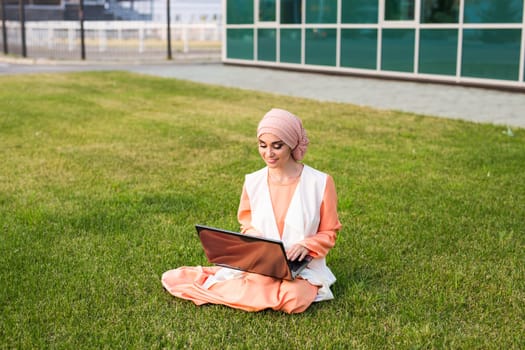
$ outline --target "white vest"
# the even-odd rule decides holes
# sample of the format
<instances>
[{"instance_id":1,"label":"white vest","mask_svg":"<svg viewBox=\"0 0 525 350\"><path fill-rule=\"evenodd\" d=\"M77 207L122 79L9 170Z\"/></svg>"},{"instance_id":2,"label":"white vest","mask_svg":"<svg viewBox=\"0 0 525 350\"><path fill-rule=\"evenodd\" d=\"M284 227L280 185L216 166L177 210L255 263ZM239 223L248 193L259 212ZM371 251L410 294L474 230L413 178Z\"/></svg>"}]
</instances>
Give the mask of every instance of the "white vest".
<instances>
[{"instance_id":1,"label":"white vest","mask_svg":"<svg viewBox=\"0 0 525 350\"><path fill-rule=\"evenodd\" d=\"M320 209L324 195L327 175L304 164L301 177L291 200L285 219L283 234L281 239L273 211L268 184L268 167L247 175L246 174L245 187L250 200L252 226L266 237L271 239L282 240L286 250L294 244L316 234L320 221ZM315 258L299 275L313 284L321 287L315 301L334 299L329 287L337 280L327 266L324 258Z\"/></svg>"}]
</instances>

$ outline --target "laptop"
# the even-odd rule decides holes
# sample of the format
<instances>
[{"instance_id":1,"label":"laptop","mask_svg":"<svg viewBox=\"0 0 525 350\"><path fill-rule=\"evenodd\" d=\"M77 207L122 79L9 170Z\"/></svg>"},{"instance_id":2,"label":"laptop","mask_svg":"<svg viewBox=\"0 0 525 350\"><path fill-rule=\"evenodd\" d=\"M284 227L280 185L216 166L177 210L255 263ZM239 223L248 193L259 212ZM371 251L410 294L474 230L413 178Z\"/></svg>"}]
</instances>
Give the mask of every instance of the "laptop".
<instances>
[{"instance_id":1,"label":"laptop","mask_svg":"<svg viewBox=\"0 0 525 350\"><path fill-rule=\"evenodd\" d=\"M289 261L286 257L284 246L281 241L239 233L207 226L200 225L196 225L197 232L209 262L221 266L287 280L293 280L308 264L313 258L308 255L301 261Z\"/></svg>"}]
</instances>

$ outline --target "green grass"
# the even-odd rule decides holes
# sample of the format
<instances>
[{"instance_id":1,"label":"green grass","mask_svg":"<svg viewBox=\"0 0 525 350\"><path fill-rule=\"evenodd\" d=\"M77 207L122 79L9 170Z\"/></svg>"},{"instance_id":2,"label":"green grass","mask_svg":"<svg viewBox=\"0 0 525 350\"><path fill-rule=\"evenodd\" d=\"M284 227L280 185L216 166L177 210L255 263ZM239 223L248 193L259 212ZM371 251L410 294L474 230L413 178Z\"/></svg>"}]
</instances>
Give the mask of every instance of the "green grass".
<instances>
[{"instance_id":1,"label":"green grass","mask_svg":"<svg viewBox=\"0 0 525 350\"><path fill-rule=\"evenodd\" d=\"M512 138L505 133L506 128L266 94L117 72L8 76L0 77L0 348L206 348L286 349L321 348L392 349L439 348L470 349L520 349L525 348L525 129L516 129ZM236 212L244 175L263 166L257 152L255 129L260 118L271 107L287 108L302 117L312 143L304 162L333 175L338 190L340 218L344 227L327 259L338 280L333 287L336 300L315 304L306 312L297 316L270 311L250 313L214 305L196 307L190 302L171 297L160 285L160 275L166 270L183 265L207 264L193 228L195 222L237 230Z\"/></svg>"}]
</instances>

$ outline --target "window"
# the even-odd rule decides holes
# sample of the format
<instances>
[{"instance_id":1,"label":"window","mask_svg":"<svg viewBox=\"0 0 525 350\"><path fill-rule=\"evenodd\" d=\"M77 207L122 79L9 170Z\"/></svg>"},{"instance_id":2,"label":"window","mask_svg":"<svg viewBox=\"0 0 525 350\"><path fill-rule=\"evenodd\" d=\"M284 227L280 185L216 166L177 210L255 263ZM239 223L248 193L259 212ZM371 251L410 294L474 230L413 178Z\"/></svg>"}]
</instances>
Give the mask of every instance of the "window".
<instances>
[{"instance_id":1,"label":"window","mask_svg":"<svg viewBox=\"0 0 525 350\"><path fill-rule=\"evenodd\" d=\"M259 21L264 22L275 22L276 20L276 0L259 0Z\"/></svg>"},{"instance_id":2,"label":"window","mask_svg":"<svg viewBox=\"0 0 525 350\"><path fill-rule=\"evenodd\" d=\"M281 0L281 24L298 24L302 23L302 19L301 15L302 9L301 4L301 0Z\"/></svg>"},{"instance_id":3,"label":"window","mask_svg":"<svg viewBox=\"0 0 525 350\"><path fill-rule=\"evenodd\" d=\"M337 23L337 0L306 0L306 23Z\"/></svg>"},{"instance_id":4,"label":"window","mask_svg":"<svg viewBox=\"0 0 525 350\"><path fill-rule=\"evenodd\" d=\"M280 29L280 61L288 63L301 63L301 29Z\"/></svg>"},{"instance_id":5,"label":"window","mask_svg":"<svg viewBox=\"0 0 525 350\"><path fill-rule=\"evenodd\" d=\"M459 0L421 0L421 23L458 23L459 15Z\"/></svg>"},{"instance_id":6,"label":"window","mask_svg":"<svg viewBox=\"0 0 525 350\"><path fill-rule=\"evenodd\" d=\"M253 60L253 29L227 29L227 57L234 59L244 59Z\"/></svg>"},{"instance_id":7,"label":"window","mask_svg":"<svg viewBox=\"0 0 525 350\"><path fill-rule=\"evenodd\" d=\"M306 40L305 45L305 64L336 66L336 29L312 28L314 29L306 29L305 36Z\"/></svg>"},{"instance_id":8,"label":"window","mask_svg":"<svg viewBox=\"0 0 525 350\"><path fill-rule=\"evenodd\" d=\"M413 72L414 50L415 33L413 29L384 29L382 33L382 54L381 58L382 62L381 69L385 70L405 72Z\"/></svg>"},{"instance_id":9,"label":"window","mask_svg":"<svg viewBox=\"0 0 525 350\"><path fill-rule=\"evenodd\" d=\"M341 29L341 50L340 65L344 67L348 67L366 69L376 69L377 51L377 29Z\"/></svg>"},{"instance_id":10,"label":"window","mask_svg":"<svg viewBox=\"0 0 525 350\"><path fill-rule=\"evenodd\" d=\"M523 8L523 0L465 0L464 17L464 23L518 23L522 22Z\"/></svg>"},{"instance_id":11,"label":"window","mask_svg":"<svg viewBox=\"0 0 525 350\"><path fill-rule=\"evenodd\" d=\"M345 0L341 2L341 23L378 23L378 4L379 0Z\"/></svg>"},{"instance_id":12,"label":"window","mask_svg":"<svg viewBox=\"0 0 525 350\"><path fill-rule=\"evenodd\" d=\"M422 73L433 74L452 75L456 75L457 48L458 38L458 29L420 29L420 35L419 58L419 72Z\"/></svg>"},{"instance_id":13,"label":"window","mask_svg":"<svg viewBox=\"0 0 525 350\"><path fill-rule=\"evenodd\" d=\"M257 45L258 49L257 52L258 60L267 61L276 61L276 29L258 29L258 36Z\"/></svg>"},{"instance_id":14,"label":"window","mask_svg":"<svg viewBox=\"0 0 525 350\"><path fill-rule=\"evenodd\" d=\"M227 0L227 24L251 24L254 22L253 15L253 0Z\"/></svg>"},{"instance_id":15,"label":"window","mask_svg":"<svg viewBox=\"0 0 525 350\"><path fill-rule=\"evenodd\" d=\"M519 74L519 63L520 51L521 29L465 29L463 32L462 76L494 79L511 80L518 80Z\"/></svg>"},{"instance_id":16,"label":"window","mask_svg":"<svg viewBox=\"0 0 525 350\"><path fill-rule=\"evenodd\" d=\"M414 16L415 0L385 0L385 12L384 19L388 21L403 21L414 20Z\"/></svg>"},{"instance_id":17,"label":"window","mask_svg":"<svg viewBox=\"0 0 525 350\"><path fill-rule=\"evenodd\" d=\"M61 4L61 0L33 0L29 3L31 3L35 5L40 5L44 6L47 5L56 6L60 6Z\"/></svg>"}]
</instances>

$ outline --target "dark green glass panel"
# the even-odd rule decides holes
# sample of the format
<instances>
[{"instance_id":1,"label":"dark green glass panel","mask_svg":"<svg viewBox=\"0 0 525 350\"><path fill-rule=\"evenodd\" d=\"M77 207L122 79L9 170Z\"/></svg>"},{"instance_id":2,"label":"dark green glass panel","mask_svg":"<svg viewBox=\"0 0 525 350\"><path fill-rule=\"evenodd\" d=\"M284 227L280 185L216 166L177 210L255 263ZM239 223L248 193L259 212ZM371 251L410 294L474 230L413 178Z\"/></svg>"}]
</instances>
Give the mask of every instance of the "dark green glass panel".
<instances>
[{"instance_id":1,"label":"dark green glass panel","mask_svg":"<svg viewBox=\"0 0 525 350\"><path fill-rule=\"evenodd\" d=\"M464 15L464 23L518 23L522 22L523 10L523 0L465 0Z\"/></svg>"},{"instance_id":2,"label":"dark green glass panel","mask_svg":"<svg viewBox=\"0 0 525 350\"><path fill-rule=\"evenodd\" d=\"M302 14L301 0L281 0L281 15L280 13L281 19L280 23L287 24L298 24L302 23L302 17L301 12Z\"/></svg>"},{"instance_id":3,"label":"dark green glass panel","mask_svg":"<svg viewBox=\"0 0 525 350\"><path fill-rule=\"evenodd\" d=\"M459 0L421 0L421 11L420 15L421 19L421 23L459 23Z\"/></svg>"},{"instance_id":4,"label":"dark green glass panel","mask_svg":"<svg viewBox=\"0 0 525 350\"><path fill-rule=\"evenodd\" d=\"M360 68L365 69L376 69L377 51L377 29L341 29L341 49L340 65L344 67Z\"/></svg>"},{"instance_id":5,"label":"dark green glass panel","mask_svg":"<svg viewBox=\"0 0 525 350\"><path fill-rule=\"evenodd\" d=\"M379 0L343 0L341 4L342 9L341 18L342 23L378 23L378 4Z\"/></svg>"},{"instance_id":6,"label":"dark green glass panel","mask_svg":"<svg viewBox=\"0 0 525 350\"><path fill-rule=\"evenodd\" d=\"M305 64L335 66L336 64L336 41L337 37L335 29L313 28L315 29L306 29L305 34L306 41L305 44Z\"/></svg>"},{"instance_id":7,"label":"dark green glass panel","mask_svg":"<svg viewBox=\"0 0 525 350\"><path fill-rule=\"evenodd\" d=\"M306 0L306 23L337 23L337 0Z\"/></svg>"},{"instance_id":8,"label":"dark green glass panel","mask_svg":"<svg viewBox=\"0 0 525 350\"><path fill-rule=\"evenodd\" d=\"M414 16L415 0L385 0L385 13L384 20L413 20Z\"/></svg>"},{"instance_id":9,"label":"dark green glass panel","mask_svg":"<svg viewBox=\"0 0 525 350\"><path fill-rule=\"evenodd\" d=\"M456 75L457 48L458 40L458 30L454 29L421 29L420 34L419 61L419 73L451 75Z\"/></svg>"},{"instance_id":10,"label":"dark green glass panel","mask_svg":"<svg viewBox=\"0 0 525 350\"><path fill-rule=\"evenodd\" d=\"M381 69L385 70L405 72L413 72L414 50L414 46L415 34L413 29L384 29L382 33L382 38Z\"/></svg>"},{"instance_id":11,"label":"dark green glass panel","mask_svg":"<svg viewBox=\"0 0 525 350\"><path fill-rule=\"evenodd\" d=\"M293 63L301 63L301 29L280 29L280 62Z\"/></svg>"},{"instance_id":12,"label":"dark green glass panel","mask_svg":"<svg viewBox=\"0 0 525 350\"><path fill-rule=\"evenodd\" d=\"M276 61L276 29L258 29L258 53L257 51L258 60L269 61Z\"/></svg>"},{"instance_id":13,"label":"dark green glass panel","mask_svg":"<svg viewBox=\"0 0 525 350\"><path fill-rule=\"evenodd\" d=\"M464 29L463 34L462 63L462 76L493 79L512 80L518 80L519 74L520 43L521 39L521 29Z\"/></svg>"},{"instance_id":14,"label":"dark green glass panel","mask_svg":"<svg viewBox=\"0 0 525 350\"><path fill-rule=\"evenodd\" d=\"M276 0L259 0L259 21L268 21L272 22L276 21Z\"/></svg>"},{"instance_id":15,"label":"dark green glass panel","mask_svg":"<svg viewBox=\"0 0 525 350\"><path fill-rule=\"evenodd\" d=\"M227 29L227 57L234 59L242 59L253 60L254 57L253 52L253 29Z\"/></svg>"},{"instance_id":16,"label":"dark green glass panel","mask_svg":"<svg viewBox=\"0 0 525 350\"><path fill-rule=\"evenodd\" d=\"M228 24L250 24L254 23L253 13L254 11L254 5L253 0L227 0L227 9L226 7L227 15L226 20Z\"/></svg>"}]
</instances>

